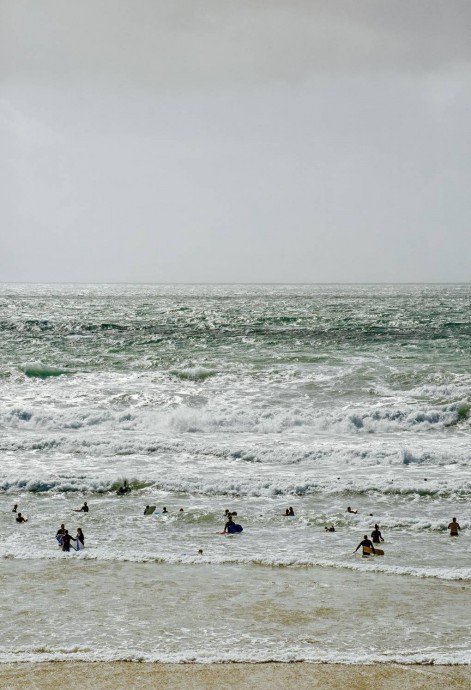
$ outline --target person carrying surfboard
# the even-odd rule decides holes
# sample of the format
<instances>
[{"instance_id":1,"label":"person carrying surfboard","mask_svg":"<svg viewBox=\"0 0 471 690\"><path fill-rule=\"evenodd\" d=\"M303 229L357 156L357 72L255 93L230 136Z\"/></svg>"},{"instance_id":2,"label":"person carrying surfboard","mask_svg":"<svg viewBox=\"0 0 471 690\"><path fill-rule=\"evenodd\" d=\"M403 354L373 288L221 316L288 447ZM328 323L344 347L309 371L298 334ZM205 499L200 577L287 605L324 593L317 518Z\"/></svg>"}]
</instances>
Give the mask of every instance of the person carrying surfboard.
<instances>
[{"instance_id":1,"label":"person carrying surfboard","mask_svg":"<svg viewBox=\"0 0 471 690\"><path fill-rule=\"evenodd\" d=\"M459 536L460 526L457 522L457 521L456 517L452 517L452 521L448 526L449 531L450 529L450 536L455 537L455 536Z\"/></svg>"},{"instance_id":2,"label":"person carrying surfboard","mask_svg":"<svg viewBox=\"0 0 471 690\"><path fill-rule=\"evenodd\" d=\"M354 553L356 553L360 547L363 547L363 555L369 555L369 551L365 550L367 549L371 550L373 553L377 553L376 552L373 544L368 538L365 534L363 539L357 547Z\"/></svg>"},{"instance_id":3,"label":"person carrying surfboard","mask_svg":"<svg viewBox=\"0 0 471 690\"><path fill-rule=\"evenodd\" d=\"M232 520L232 516L233 515L229 514L228 519L225 525L223 533L227 533L231 534L244 531L243 530L243 528Z\"/></svg>"}]
</instances>

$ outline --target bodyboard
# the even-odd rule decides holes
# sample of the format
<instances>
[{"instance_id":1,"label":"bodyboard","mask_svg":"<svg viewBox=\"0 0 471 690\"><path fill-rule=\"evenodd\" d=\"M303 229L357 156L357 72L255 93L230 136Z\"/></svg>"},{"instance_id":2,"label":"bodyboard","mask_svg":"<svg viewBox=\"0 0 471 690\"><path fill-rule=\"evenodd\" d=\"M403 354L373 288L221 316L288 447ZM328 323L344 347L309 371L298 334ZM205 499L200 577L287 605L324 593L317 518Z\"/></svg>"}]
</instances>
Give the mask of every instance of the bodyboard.
<instances>
[{"instance_id":1,"label":"bodyboard","mask_svg":"<svg viewBox=\"0 0 471 690\"><path fill-rule=\"evenodd\" d=\"M372 555L383 556L384 554L384 550L376 548L376 546L374 552L368 547L364 546L366 547L363 547L363 554L366 555Z\"/></svg>"}]
</instances>

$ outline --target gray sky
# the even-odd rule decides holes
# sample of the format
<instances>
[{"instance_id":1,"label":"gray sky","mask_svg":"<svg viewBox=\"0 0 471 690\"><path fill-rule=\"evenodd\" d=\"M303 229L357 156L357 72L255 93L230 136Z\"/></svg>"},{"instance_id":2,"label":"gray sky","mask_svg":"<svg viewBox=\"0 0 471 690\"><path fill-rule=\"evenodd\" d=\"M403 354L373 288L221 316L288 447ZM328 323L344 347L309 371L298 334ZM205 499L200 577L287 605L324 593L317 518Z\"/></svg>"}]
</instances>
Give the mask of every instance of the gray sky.
<instances>
[{"instance_id":1,"label":"gray sky","mask_svg":"<svg viewBox=\"0 0 471 690\"><path fill-rule=\"evenodd\" d=\"M471 4L470 0L87 0L0 0L0 281L64 281L234 282L471 281Z\"/></svg>"}]
</instances>

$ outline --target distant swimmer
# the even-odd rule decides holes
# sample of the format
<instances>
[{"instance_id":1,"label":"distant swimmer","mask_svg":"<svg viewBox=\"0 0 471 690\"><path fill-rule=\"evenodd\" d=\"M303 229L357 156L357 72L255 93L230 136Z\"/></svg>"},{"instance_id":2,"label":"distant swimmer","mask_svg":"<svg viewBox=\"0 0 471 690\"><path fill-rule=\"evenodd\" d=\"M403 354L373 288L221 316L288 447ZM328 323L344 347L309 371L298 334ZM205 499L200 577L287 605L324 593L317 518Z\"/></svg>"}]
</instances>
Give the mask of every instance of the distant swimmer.
<instances>
[{"instance_id":1,"label":"distant swimmer","mask_svg":"<svg viewBox=\"0 0 471 690\"><path fill-rule=\"evenodd\" d=\"M13 507L12 512L16 513L17 512L18 504L15 504Z\"/></svg>"},{"instance_id":2,"label":"distant swimmer","mask_svg":"<svg viewBox=\"0 0 471 690\"><path fill-rule=\"evenodd\" d=\"M381 533L377 524L375 524L375 528L371 534L372 541L376 544L379 544L380 542L384 542L384 540L382 537Z\"/></svg>"},{"instance_id":3,"label":"distant swimmer","mask_svg":"<svg viewBox=\"0 0 471 690\"><path fill-rule=\"evenodd\" d=\"M163 507L162 513L168 513L167 508L165 507Z\"/></svg>"},{"instance_id":4,"label":"distant swimmer","mask_svg":"<svg viewBox=\"0 0 471 690\"><path fill-rule=\"evenodd\" d=\"M232 515L229 515L226 524L225 523L223 534L226 533L232 534L240 532L244 531L243 530L242 526L235 523L232 519Z\"/></svg>"},{"instance_id":5,"label":"distant swimmer","mask_svg":"<svg viewBox=\"0 0 471 690\"><path fill-rule=\"evenodd\" d=\"M329 526L331 527L325 527L325 531L331 532L335 532L336 531L334 525Z\"/></svg>"},{"instance_id":6,"label":"distant swimmer","mask_svg":"<svg viewBox=\"0 0 471 690\"><path fill-rule=\"evenodd\" d=\"M353 514L357 514L358 511L356 509L354 510L349 506L348 508L347 506L347 510L346 512Z\"/></svg>"},{"instance_id":7,"label":"distant swimmer","mask_svg":"<svg viewBox=\"0 0 471 690\"><path fill-rule=\"evenodd\" d=\"M23 517L20 511L17 515L16 520L17 523L23 523L27 522L27 519Z\"/></svg>"},{"instance_id":8,"label":"distant swimmer","mask_svg":"<svg viewBox=\"0 0 471 690\"><path fill-rule=\"evenodd\" d=\"M75 509L74 512L89 512L89 508L86 501L80 509Z\"/></svg>"},{"instance_id":9,"label":"distant swimmer","mask_svg":"<svg viewBox=\"0 0 471 690\"><path fill-rule=\"evenodd\" d=\"M373 553L377 553L376 552L373 544L368 538L365 534L363 539L357 547L354 553L356 553L360 547L363 547L363 553L364 555L368 555L368 551L364 550L366 546L369 550L370 548Z\"/></svg>"},{"instance_id":10,"label":"distant swimmer","mask_svg":"<svg viewBox=\"0 0 471 690\"><path fill-rule=\"evenodd\" d=\"M201 556L203 555L203 549L199 549L198 551L198 555Z\"/></svg>"},{"instance_id":11,"label":"distant swimmer","mask_svg":"<svg viewBox=\"0 0 471 690\"><path fill-rule=\"evenodd\" d=\"M289 507L289 516L293 516L295 515L294 511L292 507Z\"/></svg>"},{"instance_id":12,"label":"distant swimmer","mask_svg":"<svg viewBox=\"0 0 471 690\"><path fill-rule=\"evenodd\" d=\"M286 508L284 515L285 516L295 516L294 511L292 507L288 507L290 508Z\"/></svg>"},{"instance_id":13,"label":"distant swimmer","mask_svg":"<svg viewBox=\"0 0 471 690\"><path fill-rule=\"evenodd\" d=\"M128 484L127 480L125 480L123 486L120 487L117 492L118 495L123 495L129 493L131 490Z\"/></svg>"},{"instance_id":14,"label":"distant swimmer","mask_svg":"<svg viewBox=\"0 0 471 690\"><path fill-rule=\"evenodd\" d=\"M290 516L289 508L286 508L285 513L282 515L286 516Z\"/></svg>"},{"instance_id":15,"label":"distant swimmer","mask_svg":"<svg viewBox=\"0 0 471 690\"><path fill-rule=\"evenodd\" d=\"M460 526L457 522L457 521L456 517L452 517L452 521L448 526L449 531L450 529L450 536L455 537L455 536L459 536Z\"/></svg>"}]
</instances>

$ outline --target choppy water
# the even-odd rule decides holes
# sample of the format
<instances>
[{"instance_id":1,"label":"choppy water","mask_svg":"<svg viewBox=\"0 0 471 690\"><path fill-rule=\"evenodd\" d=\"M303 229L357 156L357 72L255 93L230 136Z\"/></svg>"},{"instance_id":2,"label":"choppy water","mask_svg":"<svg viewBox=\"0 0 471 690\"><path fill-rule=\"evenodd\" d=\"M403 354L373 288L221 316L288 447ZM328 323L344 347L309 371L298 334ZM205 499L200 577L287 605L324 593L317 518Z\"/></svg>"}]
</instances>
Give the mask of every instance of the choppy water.
<instances>
[{"instance_id":1,"label":"choppy water","mask_svg":"<svg viewBox=\"0 0 471 690\"><path fill-rule=\"evenodd\" d=\"M471 286L153 286L1 285L0 290L0 512L0 552L5 586L11 594L5 630L21 613L29 631L0 646L0 658L66 658L253 659L470 661L470 639L457 611L470 604L471 559L469 555L470 500ZM77 579L87 598L46 635L40 611L50 608L58 578ZM86 535L86 548L81 554L59 552L53 536L62 521L72 530L80 523ZM386 538L384 558L364 559L351 552L378 521ZM244 534L228 538L218 536L225 507L237 510ZM160 604L152 627L152 609L142 614L142 590L158 592ZM463 530L459 540L449 539L446 527L455 514ZM145 504L167 505L169 515L142 516ZM129 496L118 497L115 491L125 477L134 489ZM11 513L13 502L30 520L17 526ZM304 588L319 588L321 604L300 594ZM187 582L188 597L173 590L170 582ZM92 511L85 516L72 513L87 499ZM104 582L118 597L104 605ZM363 634L355 634L345 622L353 615ZM232 629L231 647L214 645ZM31 574L38 573L37 596L31 597ZM364 596L365 587L374 610L374 627ZM352 604L350 592L357 591L361 607ZM348 504L358 509L358 515L346 515ZM281 516L291 504L295 518ZM251 605L262 613L250 620ZM334 522L335 535L323 530ZM41 631L41 645L31 641ZM123 622L120 597L127 612Z\"/></svg>"}]
</instances>

